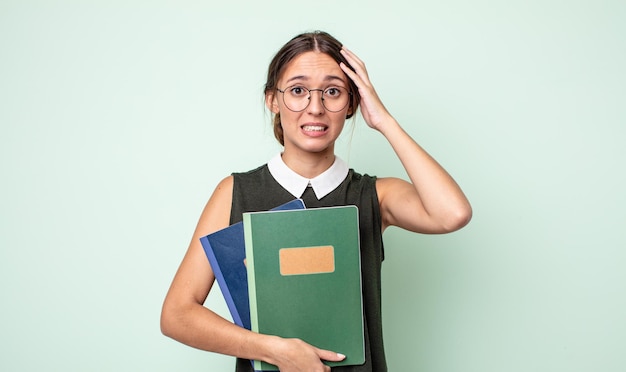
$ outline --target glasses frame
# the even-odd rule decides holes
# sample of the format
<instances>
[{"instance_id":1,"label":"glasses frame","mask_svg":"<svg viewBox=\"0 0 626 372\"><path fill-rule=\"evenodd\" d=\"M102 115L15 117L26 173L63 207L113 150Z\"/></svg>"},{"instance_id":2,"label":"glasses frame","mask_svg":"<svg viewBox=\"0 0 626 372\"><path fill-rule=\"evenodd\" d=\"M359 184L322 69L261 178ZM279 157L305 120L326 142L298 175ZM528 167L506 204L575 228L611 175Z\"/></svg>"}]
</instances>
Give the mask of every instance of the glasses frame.
<instances>
[{"instance_id":1,"label":"glasses frame","mask_svg":"<svg viewBox=\"0 0 626 372\"><path fill-rule=\"evenodd\" d=\"M320 98L323 106L326 110L334 113L339 112L343 110L347 107L352 104L352 97L353 95L351 90L347 88L338 86L324 89L310 89L296 84L287 87L283 90L276 88L277 91L283 94L283 102L286 108L293 112L301 112L305 110L310 105L311 101L312 92L317 91L321 92ZM331 110L327 108L324 102L325 100L324 95L327 89L337 88L344 89L348 92L348 100L345 106L338 110ZM295 87L299 87L308 91L308 102L305 107L300 110L294 110L289 107L285 101L285 94L289 89Z\"/></svg>"}]
</instances>

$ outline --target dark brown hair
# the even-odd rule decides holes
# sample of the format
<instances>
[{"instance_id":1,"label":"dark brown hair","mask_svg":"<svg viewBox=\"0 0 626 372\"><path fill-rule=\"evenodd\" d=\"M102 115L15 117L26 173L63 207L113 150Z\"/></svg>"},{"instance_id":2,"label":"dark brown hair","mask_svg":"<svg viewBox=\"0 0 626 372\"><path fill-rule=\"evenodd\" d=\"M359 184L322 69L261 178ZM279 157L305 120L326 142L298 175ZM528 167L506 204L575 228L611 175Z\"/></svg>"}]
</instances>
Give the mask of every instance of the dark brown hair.
<instances>
[{"instance_id":1,"label":"dark brown hair","mask_svg":"<svg viewBox=\"0 0 626 372\"><path fill-rule=\"evenodd\" d=\"M298 56L306 52L314 51L324 53L328 55L338 63L342 62L351 69L353 69L340 52L342 48L342 44L336 39L328 33L321 31L314 31L297 35L284 45L276 54L269 65L266 84L265 85L265 95L269 94L276 95L277 84L288 64ZM352 100L350 103L350 113L346 118L352 117L356 111L360 102L360 97L358 89L352 80L348 78L349 89L352 93ZM273 123L274 135L281 145L284 145L283 129L281 123L280 114L276 113L273 119Z\"/></svg>"}]
</instances>

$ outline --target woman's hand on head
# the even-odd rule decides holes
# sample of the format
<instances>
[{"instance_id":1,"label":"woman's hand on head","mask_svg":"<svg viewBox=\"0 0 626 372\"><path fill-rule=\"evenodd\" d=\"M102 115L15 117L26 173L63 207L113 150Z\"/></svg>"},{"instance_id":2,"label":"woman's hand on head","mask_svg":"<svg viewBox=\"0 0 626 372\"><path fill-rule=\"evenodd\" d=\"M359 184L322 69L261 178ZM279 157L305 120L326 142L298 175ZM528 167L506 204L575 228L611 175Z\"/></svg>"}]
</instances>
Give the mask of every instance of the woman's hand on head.
<instances>
[{"instance_id":1,"label":"woman's hand on head","mask_svg":"<svg viewBox=\"0 0 626 372\"><path fill-rule=\"evenodd\" d=\"M274 359L271 363L275 364L281 372L331 372L330 366L325 365L322 361L332 361L337 362L345 359L345 356L334 352L317 348L299 339L293 339L277 338L275 349Z\"/></svg>"},{"instance_id":2,"label":"woman's hand on head","mask_svg":"<svg viewBox=\"0 0 626 372\"><path fill-rule=\"evenodd\" d=\"M364 62L359 59L353 52L344 47L340 50L342 54L354 69L354 71L343 63L340 63L340 66L344 72L355 84L358 88L361 99L360 103L362 115L368 126L372 128L380 131L385 123L393 119L391 115L384 106L377 94L369 78Z\"/></svg>"}]
</instances>

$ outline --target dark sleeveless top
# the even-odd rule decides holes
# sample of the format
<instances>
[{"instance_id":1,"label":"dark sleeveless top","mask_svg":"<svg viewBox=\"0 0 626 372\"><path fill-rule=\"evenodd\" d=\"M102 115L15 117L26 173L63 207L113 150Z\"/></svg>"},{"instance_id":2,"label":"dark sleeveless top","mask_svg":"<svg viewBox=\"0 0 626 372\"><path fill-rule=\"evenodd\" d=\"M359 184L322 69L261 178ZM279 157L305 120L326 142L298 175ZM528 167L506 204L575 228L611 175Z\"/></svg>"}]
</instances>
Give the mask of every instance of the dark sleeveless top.
<instances>
[{"instance_id":1,"label":"dark sleeveless top","mask_svg":"<svg viewBox=\"0 0 626 372\"><path fill-rule=\"evenodd\" d=\"M307 188L302 198L307 208L347 205L357 205L359 212L362 276L362 286L364 305L365 343L366 362L359 366L345 366L332 368L333 371L352 372L387 372L383 343L381 305L381 265L384 257L381 227L381 219L378 199L375 186L376 178L368 175L361 175L350 169L347 177L337 188L320 200L317 199L311 188ZM284 189L272 176L266 164L256 169L243 173L233 173L234 179L232 206L230 220L231 224L242 221L242 213L268 210L292 200L294 196ZM237 359L236 372L253 372L251 361L244 359Z\"/></svg>"}]
</instances>

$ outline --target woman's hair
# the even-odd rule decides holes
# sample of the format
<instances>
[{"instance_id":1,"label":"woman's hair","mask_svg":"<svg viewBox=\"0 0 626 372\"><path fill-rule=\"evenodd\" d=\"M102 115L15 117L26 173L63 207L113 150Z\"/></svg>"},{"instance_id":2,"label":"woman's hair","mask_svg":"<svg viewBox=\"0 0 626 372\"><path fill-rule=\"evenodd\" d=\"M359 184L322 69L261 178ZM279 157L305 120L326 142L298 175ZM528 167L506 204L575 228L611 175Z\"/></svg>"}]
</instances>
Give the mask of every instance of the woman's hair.
<instances>
[{"instance_id":1,"label":"woman's hair","mask_svg":"<svg viewBox=\"0 0 626 372\"><path fill-rule=\"evenodd\" d=\"M284 45L276 54L269 65L266 84L265 85L265 95L269 94L276 95L277 84L288 64L295 58L304 53L312 51L324 53L328 55L338 63L342 62L351 69L354 70L340 52L342 48L342 44L336 39L328 33L321 31L314 31L297 35ZM350 103L350 113L346 118L352 117L356 111L360 102L360 97L358 89L352 80L348 78L349 89L352 94L352 99ZM281 145L284 145L283 129L281 123L280 114L276 113L273 119L273 125L274 135Z\"/></svg>"}]
</instances>

